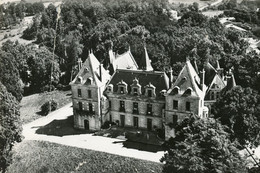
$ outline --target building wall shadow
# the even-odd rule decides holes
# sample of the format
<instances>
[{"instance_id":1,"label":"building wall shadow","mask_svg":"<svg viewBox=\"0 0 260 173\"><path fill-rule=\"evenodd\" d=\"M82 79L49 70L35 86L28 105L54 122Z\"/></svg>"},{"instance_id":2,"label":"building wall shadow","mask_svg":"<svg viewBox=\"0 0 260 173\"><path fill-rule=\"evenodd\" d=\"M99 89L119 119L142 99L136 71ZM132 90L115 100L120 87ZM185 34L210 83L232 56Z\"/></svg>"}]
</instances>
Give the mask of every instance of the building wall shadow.
<instances>
[{"instance_id":1,"label":"building wall shadow","mask_svg":"<svg viewBox=\"0 0 260 173\"><path fill-rule=\"evenodd\" d=\"M66 119L58 120L54 120L48 124L44 126L43 126L36 130L37 135L38 134L42 134L56 136L60 136L72 135L87 134L94 133L94 132L89 130L85 130L75 129L73 126L74 121L73 118L73 114Z\"/></svg>"}]
</instances>

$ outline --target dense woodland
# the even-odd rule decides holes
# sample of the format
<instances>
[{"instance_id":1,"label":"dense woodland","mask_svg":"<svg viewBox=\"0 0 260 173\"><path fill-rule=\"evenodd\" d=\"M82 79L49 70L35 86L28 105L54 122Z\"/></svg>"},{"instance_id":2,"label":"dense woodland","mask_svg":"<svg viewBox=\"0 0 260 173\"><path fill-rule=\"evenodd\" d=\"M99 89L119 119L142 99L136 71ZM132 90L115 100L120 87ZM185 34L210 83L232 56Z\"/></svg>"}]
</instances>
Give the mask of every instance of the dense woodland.
<instances>
[{"instance_id":1,"label":"dense woodland","mask_svg":"<svg viewBox=\"0 0 260 173\"><path fill-rule=\"evenodd\" d=\"M23 14L34 14L33 23L23 32L23 38L35 41L36 45L24 45L8 41L1 46L0 79L6 90L14 96L17 101L21 101L23 93L28 94L50 90L54 88L62 89L70 82L77 72L76 66L78 58L85 60L88 56L89 51L93 51L96 57L108 67L108 50L112 48L115 53L121 54L130 48L138 64L143 54L143 48L145 44L154 69L159 70L170 64L173 68L175 77L179 72L187 58L197 61L200 70L208 60L215 66L218 59L225 71L232 69L235 75L236 82L239 86L223 94L214 106L213 117L217 119L199 120L194 117L184 121L176 127L178 131L177 140L166 143L167 153L162 160L165 164L164 172L170 172L174 169L178 172L238 172L236 171L247 172L245 160L236 152L247 147L255 147L259 145L260 117L260 99L259 95L260 89L260 58L258 54L246 51L249 45L243 38L253 36L251 32L243 32L225 28L219 21L218 17L208 18L198 11L198 4L177 7L164 0L76 0L74 1L64 1L59 15L55 6L51 4L46 8L42 9L32 5L32 9L25 8L27 3L23 1L19 4L6 8L21 9L16 6L23 6ZM177 10L182 19L176 21L171 15L171 10ZM22 19L23 15L15 15L12 20ZM236 14L236 9L228 8L232 13ZM259 17L254 23L259 26ZM182 167L187 164L191 167ZM232 16L230 12L224 13ZM54 37L56 39L54 50ZM203 144L202 139L207 139ZM208 156L202 153L210 153Z\"/></svg>"}]
</instances>

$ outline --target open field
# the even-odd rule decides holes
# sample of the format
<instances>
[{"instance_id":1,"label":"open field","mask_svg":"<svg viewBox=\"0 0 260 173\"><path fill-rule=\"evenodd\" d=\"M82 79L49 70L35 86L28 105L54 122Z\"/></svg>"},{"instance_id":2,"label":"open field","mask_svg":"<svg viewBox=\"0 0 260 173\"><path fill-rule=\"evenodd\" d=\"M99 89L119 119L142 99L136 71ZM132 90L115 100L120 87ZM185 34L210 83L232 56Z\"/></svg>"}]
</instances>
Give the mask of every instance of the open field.
<instances>
[{"instance_id":1,"label":"open field","mask_svg":"<svg viewBox=\"0 0 260 173\"><path fill-rule=\"evenodd\" d=\"M30 17L25 17L22 22L18 25L16 26L12 26L12 29L2 30L0 30L0 45L1 47L2 43L8 40L10 40L14 42L17 40L19 43L23 44L27 44L32 43L32 40L26 40L21 38L23 31L31 24L33 20L33 16L28 16ZM5 38L6 37L8 38Z\"/></svg>"},{"instance_id":2,"label":"open field","mask_svg":"<svg viewBox=\"0 0 260 173\"><path fill-rule=\"evenodd\" d=\"M169 0L170 3L181 4L181 3L189 5L194 3L195 2L199 4L199 7L201 7L209 4L210 3L214 2L215 0L202 1L200 0Z\"/></svg>"},{"instance_id":3,"label":"open field","mask_svg":"<svg viewBox=\"0 0 260 173\"><path fill-rule=\"evenodd\" d=\"M71 91L54 91L50 93L46 93L34 94L29 96L23 97L23 98L20 105L21 106L20 110L22 123L25 124L42 117L39 113L40 111L40 107L46 102L53 98L55 100L58 102L58 108L59 108L71 102Z\"/></svg>"},{"instance_id":4,"label":"open field","mask_svg":"<svg viewBox=\"0 0 260 173\"><path fill-rule=\"evenodd\" d=\"M107 172L111 173L118 172L125 172L132 173L130 172L149 173L158 173L162 171L162 164L153 162L124 157L106 153L84 149L77 148L48 142L38 141L30 141L26 140L21 143L16 145L15 147L13 164L9 168L7 172L11 173L24 172L33 173L40 172L38 173L53 172L62 173L71 172L96 173Z\"/></svg>"}]
</instances>

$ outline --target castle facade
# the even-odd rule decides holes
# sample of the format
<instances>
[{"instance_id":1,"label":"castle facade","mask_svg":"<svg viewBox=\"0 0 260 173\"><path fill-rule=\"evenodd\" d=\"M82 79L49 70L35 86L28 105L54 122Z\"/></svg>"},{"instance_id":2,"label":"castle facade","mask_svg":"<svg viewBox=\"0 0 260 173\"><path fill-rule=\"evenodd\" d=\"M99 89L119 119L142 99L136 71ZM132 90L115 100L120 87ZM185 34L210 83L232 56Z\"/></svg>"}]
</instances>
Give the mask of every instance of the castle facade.
<instances>
[{"instance_id":1,"label":"castle facade","mask_svg":"<svg viewBox=\"0 0 260 173\"><path fill-rule=\"evenodd\" d=\"M107 121L114 122L119 126L124 127L131 127L151 131L159 129L165 130L165 140L175 136L174 126L188 116L194 114L202 118L208 118L210 107L216 100L220 96L220 92L228 89L235 85L234 76L229 72L225 76L217 61L217 67L213 67L210 63L207 63L200 73L198 70L196 64L194 66L188 59L175 81L173 80L171 67L166 71L154 71L149 58L146 48L144 48L144 56L139 67L137 64L130 50L121 55L117 55L111 50L109 51L110 71L106 70L103 66L91 52L86 60L82 65L81 59L77 62L80 69L76 77L71 83L74 118L74 127L79 129L100 130L102 124Z\"/></svg>"}]
</instances>

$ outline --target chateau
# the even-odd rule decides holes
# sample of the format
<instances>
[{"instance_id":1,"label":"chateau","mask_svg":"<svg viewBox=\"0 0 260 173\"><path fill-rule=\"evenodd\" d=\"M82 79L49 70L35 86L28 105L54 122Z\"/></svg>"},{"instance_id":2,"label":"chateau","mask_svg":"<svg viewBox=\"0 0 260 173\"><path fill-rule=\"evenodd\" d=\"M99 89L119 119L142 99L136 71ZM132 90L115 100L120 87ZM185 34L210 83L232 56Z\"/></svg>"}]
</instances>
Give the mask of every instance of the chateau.
<instances>
[{"instance_id":1,"label":"chateau","mask_svg":"<svg viewBox=\"0 0 260 173\"><path fill-rule=\"evenodd\" d=\"M146 48L144 48L144 54L139 67L137 64L130 50L121 55L117 55L110 49L109 54L110 67L108 72L96 58L93 53L89 53L88 57L84 63L79 59L78 63L79 71L75 79L71 82L74 119L74 127L80 129L100 130L102 124L107 121L115 122L118 126L125 127L130 127L152 131L157 129L161 129L165 130L165 140L175 136L174 126L178 121L182 121L186 117L195 114L202 118L207 118L212 104L216 101L221 92L229 89L236 85L233 74L229 71L224 75L223 70L216 61L217 67L214 67L208 62L200 73L195 62L191 62L187 60L176 80L173 81L172 70L170 67L167 71L154 71L149 58Z\"/></svg>"}]
</instances>

